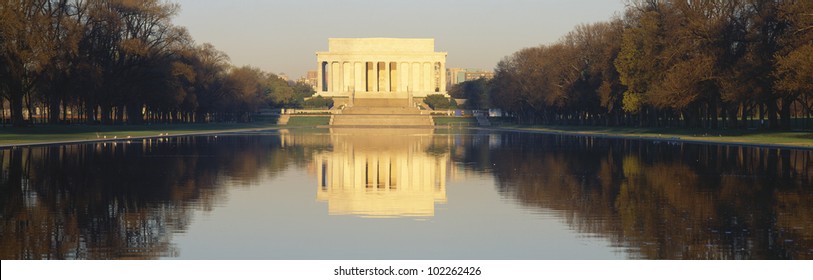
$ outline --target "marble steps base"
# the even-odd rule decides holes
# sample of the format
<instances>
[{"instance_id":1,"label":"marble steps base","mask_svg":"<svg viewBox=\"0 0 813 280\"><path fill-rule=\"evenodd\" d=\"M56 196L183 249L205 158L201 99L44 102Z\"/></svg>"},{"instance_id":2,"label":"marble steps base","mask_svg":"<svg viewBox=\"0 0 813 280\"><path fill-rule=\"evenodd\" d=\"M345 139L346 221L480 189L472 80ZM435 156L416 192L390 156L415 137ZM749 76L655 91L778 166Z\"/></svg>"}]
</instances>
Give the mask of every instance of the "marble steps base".
<instances>
[{"instance_id":1,"label":"marble steps base","mask_svg":"<svg viewBox=\"0 0 813 280\"><path fill-rule=\"evenodd\" d=\"M434 126L433 118L429 115L405 114L341 114L331 116L331 126L351 126L355 127L372 126L399 127L404 126L412 127L417 126Z\"/></svg>"},{"instance_id":2,"label":"marble steps base","mask_svg":"<svg viewBox=\"0 0 813 280\"><path fill-rule=\"evenodd\" d=\"M362 107L357 106L342 110L342 114L349 115L357 114L374 115L402 114L410 115L408 114L421 115L420 109L412 107L413 108L405 107Z\"/></svg>"}]
</instances>

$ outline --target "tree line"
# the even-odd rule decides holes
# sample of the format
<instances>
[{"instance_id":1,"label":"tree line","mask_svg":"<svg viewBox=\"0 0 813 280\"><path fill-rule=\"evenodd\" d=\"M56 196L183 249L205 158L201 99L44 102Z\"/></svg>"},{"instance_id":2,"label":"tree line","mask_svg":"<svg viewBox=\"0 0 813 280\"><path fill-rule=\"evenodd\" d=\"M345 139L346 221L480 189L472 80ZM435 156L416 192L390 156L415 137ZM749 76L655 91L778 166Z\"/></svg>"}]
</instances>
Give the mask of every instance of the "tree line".
<instances>
[{"instance_id":1,"label":"tree line","mask_svg":"<svg viewBox=\"0 0 813 280\"><path fill-rule=\"evenodd\" d=\"M133 1L128 0L1 0L0 9L0 120L20 127L35 121L53 123L73 122L111 124L119 123L245 121L264 104L279 106L302 103L301 99L314 93L310 87L300 84L290 84L277 76L249 66L237 67L231 65L228 55L209 44L196 44L184 27L174 26L171 19L179 12L179 5L158 0Z\"/></svg>"},{"instance_id":2,"label":"tree line","mask_svg":"<svg viewBox=\"0 0 813 280\"><path fill-rule=\"evenodd\" d=\"M757 119L764 127L790 129L793 118L811 118L813 104L813 2L804 0L733 0L727 1L705 0L634 0L626 2L626 11L612 20L578 26L556 43L523 49L501 60L495 69L495 77L488 85L491 104L513 113L521 123L629 125L659 127L678 126L715 129L720 128L742 128Z\"/></svg>"}]
</instances>

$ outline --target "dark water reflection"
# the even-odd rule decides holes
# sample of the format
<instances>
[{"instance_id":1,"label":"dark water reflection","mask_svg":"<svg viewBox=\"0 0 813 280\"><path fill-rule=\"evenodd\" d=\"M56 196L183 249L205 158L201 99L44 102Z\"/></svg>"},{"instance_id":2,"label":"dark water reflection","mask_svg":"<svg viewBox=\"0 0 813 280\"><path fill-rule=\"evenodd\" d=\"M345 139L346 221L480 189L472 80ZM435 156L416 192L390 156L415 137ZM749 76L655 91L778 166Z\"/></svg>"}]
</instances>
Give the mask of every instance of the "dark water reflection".
<instances>
[{"instance_id":1,"label":"dark water reflection","mask_svg":"<svg viewBox=\"0 0 813 280\"><path fill-rule=\"evenodd\" d=\"M257 179L260 172L274 173L290 165L305 164L305 150L320 147L280 150L280 137L210 137L179 137L125 142L84 144L0 150L2 219L0 231L0 258L5 259L141 259L177 255L177 250L169 241L174 233L185 230L193 211L212 211L230 187L245 185Z\"/></svg>"},{"instance_id":2,"label":"dark water reflection","mask_svg":"<svg viewBox=\"0 0 813 280\"><path fill-rule=\"evenodd\" d=\"M502 193L526 205L560 211L570 225L582 232L593 233L610 239L615 244L629 249L634 257L657 259L811 259L813 252L813 154L809 151L728 146L646 142L631 140L612 140L581 137L517 134L489 135L498 139L499 147L488 152L468 152L464 154L487 154L488 159L478 158L475 162L490 161ZM478 150L483 145L469 145L469 149Z\"/></svg>"},{"instance_id":3,"label":"dark water reflection","mask_svg":"<svg viewBox=\"0 0 813 280\"><path fill-rule=\"evenodd\" d=\"M228 258L274 259L409 258L509 259L596 258L698 259L813 259L813 151L669 143L536 134L427 131L351 131L283 132L171 138L126 142L82 144L0 150L2 173L0 180L0 259L93 259L226 258L214 251L211 256L191 254L206 244L231 241L220 238L194 243L185 238L200 233L193 224L214 224L220 232L241 231L224 225L236 219L199 218L202 212L214 217L236 207L256 204L233 194L240 191L255 197L270 189L287 195L265 197L263 215L285 212L279 219L264 221L276 228L258 233L262 237L246 241L251 246L263 246L276 238L292 244L287 250L267 250L261 254L239 253ZM315 243L314 239L292 240L313 233L291 231L289 236L278 232L306 225L326 239L324 231L338 236L317 246L296 245L298 241ZM549 245L563 242L556 238L586 240L590 249ZM365 232L389 237L380 241L351 239ZM550 232L551 222L564 224L565 230ZM362 250L354 255L341 246ZM469 187L487 182L484 188Z\"/></svg>"}]
</instances>

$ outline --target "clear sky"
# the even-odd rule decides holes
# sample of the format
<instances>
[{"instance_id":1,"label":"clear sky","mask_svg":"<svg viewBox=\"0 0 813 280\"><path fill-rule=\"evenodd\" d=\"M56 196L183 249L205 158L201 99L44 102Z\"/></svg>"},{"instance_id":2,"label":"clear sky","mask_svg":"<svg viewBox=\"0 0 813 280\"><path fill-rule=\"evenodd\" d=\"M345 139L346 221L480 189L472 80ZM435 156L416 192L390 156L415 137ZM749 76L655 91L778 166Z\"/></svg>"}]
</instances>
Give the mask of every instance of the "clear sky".
<instances>
[{"instance_id":1,"label":"clear sky","mask_svg":"<svg viewBox=\"0 0 813 280\"><path fill-rule=\"evenodd\" d=\"M493 69L501 59L523 48L552 43L580 24L604 21L623 12L623 0L364 0L173 0L181 5L181 11L174 21L176 25L186 26L197 43L210 43L229 55L234 66L251 65L273 73L285 73L292 79L297 79L308 71L316 69L315 51L327 51L327 38L393 37L398 38L435 38L436 51L448 52L447 67Z\"/></svg>"}]
</instances>

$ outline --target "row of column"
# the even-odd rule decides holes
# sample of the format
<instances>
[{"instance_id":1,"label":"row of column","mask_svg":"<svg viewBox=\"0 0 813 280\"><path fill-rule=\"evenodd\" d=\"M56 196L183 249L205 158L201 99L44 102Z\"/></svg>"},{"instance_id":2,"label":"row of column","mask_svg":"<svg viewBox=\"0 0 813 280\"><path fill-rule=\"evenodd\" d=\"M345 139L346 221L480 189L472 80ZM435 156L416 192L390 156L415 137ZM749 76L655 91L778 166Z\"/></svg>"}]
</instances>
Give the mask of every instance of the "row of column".
<instances>
[{"instance_id":1,"label":"row of column","mask_svg":"<svg viewBox=\"0 0 813 280\"><path fill-rule=\"evenodd\" d=\"M318 68L318 88L323 92L404 92L445 92L445 65L441 62L357 62L335 61L320 61Z\"/></svg>"}]
</instances>

